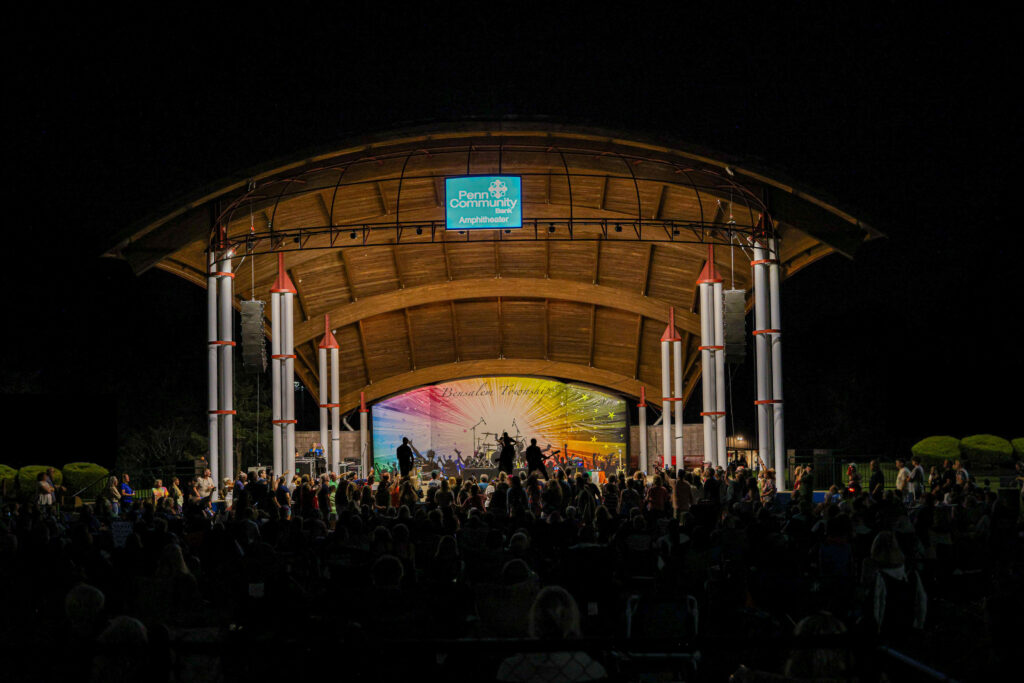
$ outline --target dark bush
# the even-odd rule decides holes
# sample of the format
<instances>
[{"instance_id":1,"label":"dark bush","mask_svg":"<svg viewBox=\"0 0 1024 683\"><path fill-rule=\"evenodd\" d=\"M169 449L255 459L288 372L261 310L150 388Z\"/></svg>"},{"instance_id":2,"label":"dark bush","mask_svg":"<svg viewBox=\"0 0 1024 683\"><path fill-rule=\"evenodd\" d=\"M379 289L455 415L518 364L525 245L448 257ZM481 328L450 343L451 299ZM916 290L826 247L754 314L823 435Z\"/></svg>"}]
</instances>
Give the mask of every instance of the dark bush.
<instances>
[{"instance_id":1,"label":"dark bush","mask_svg":"<svg viewBox=\"0 0 1024 683\"><path fill-rule=\"evenodd\" d=\"M1010 442L1003 438L988 434L980 434L966 437L960 441L960 450L962 457L974 468L996 467L1010 464L1013 448Z\"/></svg>"},{"instance_id":2,"label":"dark bush","mask_svg":"<svg viewBox=\"0 0 1024 683\"><path fill-rule=\"evenodd\" d=\"M941 466L944 460L955 460L961 457L959 440L950 436L932 436L924 439L915 444L911 448L912 453L921 458L923 464Z\"/></svg>"},{"instance_id":3,"label":"dark bush","mask_svg":"<svg viewBox=\"0 0 1024 683\"><path fill-rule=\"evenodd\" d=\"M105 488L109 474L108 470L94 463L76 462L65 465L62 471L69 495L75 494L84 487L89 487L78 495L84 498L97 498Z\"/></svg>"}]
</instances>

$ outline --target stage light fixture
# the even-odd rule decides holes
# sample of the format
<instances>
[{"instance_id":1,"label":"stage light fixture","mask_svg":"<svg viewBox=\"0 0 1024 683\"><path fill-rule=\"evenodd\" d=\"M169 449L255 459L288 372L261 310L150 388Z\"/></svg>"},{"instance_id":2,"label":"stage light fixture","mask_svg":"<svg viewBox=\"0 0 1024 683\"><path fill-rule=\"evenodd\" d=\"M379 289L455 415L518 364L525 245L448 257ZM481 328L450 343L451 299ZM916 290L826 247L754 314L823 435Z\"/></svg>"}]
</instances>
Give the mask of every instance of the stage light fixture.
<instances>
[{"instance_id":1,"label":"stage light fixture","mask_svg":"<svg viewBox=\"0 0 1024 683\"><path fill-rule=\"evenodd\" d=\"M622 227L620 224L616 224L614 230L615 228L615 232L620 233L622 232Z\"/></svg>"},{"instance_id":2,"label":"stage light fixture","mask_svg":"<svg viewBox=\"0 0 1024 683\"><path fill-rule=\"evenodd\" d=\"M351 231L349 236L351 240L356 238L356 231L352 230L354 231Z\"/></svg>"},{"instance_id":3,"label":"stage light fixture","mask_svg":"<svg viewBox=\"0 0 1024 683\"><path fill-rule=\"evenodd\" d=\"M511 230L509 229L505 229L504 232L506 234L510 234L511 232Z\"/></svg>"},{"instance_id":4,"label":"stage light fixture","mask_svg":"<svg viewBox=\"0 0 1024 683\"><path fill-rule=\"evenodd\" d=\"M673 228L672 233L674 235L678 235L680 234L680 230L677 228Z\"/></svg>"},{"instance_id":5,"label":"stage light fixture","mask_svg":"<svg viewBox=\"0 0 1024 683\"><path fill-rule=\"evenodd\" d=\"M421 235L423 234L423 230L422 227L417 227L416 229L416 233L417 235Z\"/></svg>"},{"instance_id":6,"label":"stage light fixture","mask_svg":"<svg viewBox=\"0 0 1024 683\"><path fill-rule=\"evenodd\" d=\"M548 227L548 232L550 233L554 233L555 231L555 225L552 223L550 223Z\"/></svg>"}]
</instances>

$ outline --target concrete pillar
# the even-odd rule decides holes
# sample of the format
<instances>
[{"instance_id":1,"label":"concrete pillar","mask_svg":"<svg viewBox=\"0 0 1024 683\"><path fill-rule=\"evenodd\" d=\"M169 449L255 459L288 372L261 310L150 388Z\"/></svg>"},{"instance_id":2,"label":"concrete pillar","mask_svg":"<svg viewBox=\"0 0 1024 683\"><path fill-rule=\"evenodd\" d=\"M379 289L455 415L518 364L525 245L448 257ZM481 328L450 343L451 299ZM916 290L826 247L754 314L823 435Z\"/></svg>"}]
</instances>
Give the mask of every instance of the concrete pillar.
<instances>
[{"instance_id":1,"label":"concrete pillar","mask_svg":"<svg viewBox=\"0 0 1024 683\"><path fill-rule=\"evenodd\" d=\"M219 404L218 339L218 310L216 264L216 254L211 247L208 258L207 299L208 355L208 436L209 442L208 463L215 481L219 475Z\"/></svg>"},{"instance_id":2,"label":"concrete pillar","mask_svg":"<svg viewBox=\"0 0 1024 683\"><path fill-rule=\"evenodd\" d=\"M340 430L339 419L340 415L339 392L340 385L339 372L339 346L330 328L329 318L326 314L324 318L325 330L324 336L319 346L320 363L319 372L321 426L320 431L329 470L336 473L340 472ZM327 422L328 410L330 411L332 428L331 443L327 445ZM328 350L330 354L330 362L328 371ZM331 389L328 397L328 385Z\"/></svg>"},{"instance_id":3,"label":"concrete pillar","mask_svg":"<svg viewBox=\"0 0 1024 683\"><path fill-rule=\"evenodd\" d=\"M331 423L332 427L331 436L331 467L334 472L340 474L341 469L340 426L340 368L339 349L337 344L330 351L330 357L331 415Z\"/></svg>"},{"instance_id":4,"label":"concrete pillar","mask_svg":"<svg viewBox=\"0 0 1024 683\"><path fill-rule=\"evenodd\" d=\"M700 294L701 346L703 401L701 414L704 426L704 447L705 461L714 466L724 466L726 458L725 449L726 434L725 429L724 342L723 316L722 279L715 266L713 245L708 245L707 260L697 280Z\"/></svg>"},{"instance_id":5,"label":"concrete pillar","mask_svg":"<svg viewBox=\"0 0 1024 683\"><path fill-rule=\"evenodd\" d=\"M234 460L233 419L235 412L233 408L233 348L236 344L233 340L233 278L231 257L234 251L227 250L219 263L218 281L220 357L220 409L222 416L220 435L220 476L234 479L235 471Z\"/></svg>"},{"instance_id":6,"label":"concrete pillar","mask_svg":"<svg viewBox=\"0 0 1024 683\"><path fill-rule=\"evenodd\" d=\"M756 379L756 405L758 428L758 454L760 461L759 465L770 467L773 461L772 452L773 446L771 418L771 368L769 340L767 332L770 319L768 281L764 248L758 240L752 242L754 259L751 263L753 269L754 309L755 317L754 328Z\"/></svg>"},{"instance_id":7,"label":"concrete pillar","mask_svg":"<svg viewBox=\"0 0 1024 683\"><path fill-rule=\"evenodd\" d=\"M272 349L277 351L272 354L272 361L277 361L274 374L274 389L278 403L278 417L274 418L273 423L277 428L274 435L280 439L281 467L279 474L287 473L289 477L295 475L295 430L294 403L294 373L293 300L296 290L284 266L284 253L278 253L278 277L271 289L272 298L276 296L276 302L272 299Z\"/></svg>"},{"instance_id":8,"label":"concrete pillar","mask_svg":"<svg viewBox=\"0 0 1024 683\"><path fill-rule=\"evenodd\" d=\"M715 379L716 383L715 400L715 433L717 441L716 452L718 460L718 465L724 468L728 466L725 379L724 316L724 302L723 287L721 282L717 282L712 285L712 295L714 299L714 337Z\"/></svg>"},{"instance_id":9,"label":"concrete pillar","mask_svg":"<svg viewBox=\"0 0 1024 683\"><path fill-rule=\"evenodd\" d=\"M359 476L364 478L369 474L371 459L369 451L368 426L368 410L366 406L364 392L360 392L360 471Z\"/></svg>"},{"instance_id":10,"label":"concrete pillar","mask_svg":"<svg viewBox=\"0 0 1024 683\"><path fill-rule=\"evenodd\" d=\"M779 246L777 238L768 242L771 246L770 261L768 265L769 281L769 295L771 332L769 336L771 343L772 381L772 395L774 464L776 472L776 485L778 490L783 490L785 486L785 454L782 378L781 323Z\"/></svg>"},{"instance_id":11,"label":"concrete pillar","mask_svg":"<svg viewBox=\"0 0 1024 683\"><path fill-rule=\"evenodd\" d=\"M271 366L272 372L271 385L272 407L273 459L273 471L275 476L280 476L283 472L283 437L281 380L282 374L281 341L281 293L272 290L271 297Z\"/></svg>"},{"instance_id":12,"label":"concrete pillar","mask_svg":"<svg viewBox=\"0 0 1024 683\"><path fill-rule=\"evenodd\" d=\"M665 330L661 339L662 373L662 387L664 467L676 469L683 466L682 455L682 421L681 406L676 412L676 419L677 423L676 432L678 450L674 456L671 426L673 407L673 403L681 403L682 384L681 371L681 338L674 324L674 308L670 308L669 323ZM671 344L677 344L675 382L676 396L673 397L672 386L673 373L671 360L672 352Z\"/></svg>"},{"instance_id":13,"label":"concrete pillar","mask_svg":"<svg viewBox=\"0 0 1024 683\"><path fill-rule=\"evenodd\" d=\"M647 406L646 401L645 388L641 386L641 397L638 405L639 419L639 469L646 474L648 470L647 418Z\"/></svg>"}]
</instances>

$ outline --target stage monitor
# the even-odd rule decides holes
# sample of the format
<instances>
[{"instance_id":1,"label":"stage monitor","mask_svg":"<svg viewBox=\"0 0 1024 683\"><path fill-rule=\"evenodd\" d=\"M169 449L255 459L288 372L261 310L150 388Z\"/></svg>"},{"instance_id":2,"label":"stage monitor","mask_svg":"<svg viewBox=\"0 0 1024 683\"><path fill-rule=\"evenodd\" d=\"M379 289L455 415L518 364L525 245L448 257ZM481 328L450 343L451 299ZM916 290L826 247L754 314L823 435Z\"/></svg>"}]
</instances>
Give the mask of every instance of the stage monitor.
<instances>
[{"instance_id":1,"label":"stage monitor","mask_svg":"<svg viewBox=\"0 0 1024 683\"><path fill-rule=\"evenodd\" d=\"M445 194L446 228L450 230L495 229L522 228L522 204L521 181L520 176L498 175L496 176L473 176L451 177L445 179Z\"/></svg>"},{"instance_id":2,"label":"stage monitor","mask_svg":"<svg viewBox=\"0 0 1024 683\"><path fill-rule=\"evenodd\" d=\"M536 438L544 457L594 470L614 471L626 466L628 435L626 417L626 402L623 398L586 386L539 378L521 377L485 377L453 381L419 388L379 402L372 407L373 450L374 466L377 471L397 469L396 449L408 436L430 467L451 470L449 462L467 466L493 466L499 451L498 440L504 431L517 440L517 455L520 459L531 438Z\"/></svg>"}]
</instances>

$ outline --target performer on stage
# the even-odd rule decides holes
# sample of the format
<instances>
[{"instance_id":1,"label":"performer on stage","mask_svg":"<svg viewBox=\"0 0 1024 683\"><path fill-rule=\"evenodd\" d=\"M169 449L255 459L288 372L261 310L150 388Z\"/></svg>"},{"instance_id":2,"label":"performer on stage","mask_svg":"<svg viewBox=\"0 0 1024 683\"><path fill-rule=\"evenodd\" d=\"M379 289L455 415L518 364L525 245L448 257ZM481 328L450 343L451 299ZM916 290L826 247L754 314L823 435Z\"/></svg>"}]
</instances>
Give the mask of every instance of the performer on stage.
<instances>
[{"instance_id":1,"label":"performer on stage","mask_svg":"<svg viewBox=\"0 0 1024 683\"><path fill-rule=\"evenodd\" d=\"M534 437L530 442L530 446L526 448L525 454L527 462L527 471L531 473L538 470L543 476L546 481L549 477L543 461L543 455L541 450L537 445L537 441Z\"/></svg>"},{"instance_id":2,"label":"performer on stage","mask_svg":"<svg viewBox=\"0 0 1024 683\"><path fill-rule=\"evenodd\" d=\"M501 448L498 461L498 467L499 471L504 472L510 476L513 472L513 463L515 456L515 441L509 436L507 432L503 432L502 436L497 440Z\"/></svg>"},{"instance_id":3,"label":"performer on stage","mask_svg":"<svg viewBox=\"0 0 1024 683\"><path fill-rule=\"evenodd\" d=\"M401 477L405 478L409 476L412 466L412 456L414 451L416 456L422 458L421 454L407 437L403 437L402 445L397 448L397 458Z\"/></svg>"}]
</instances>

